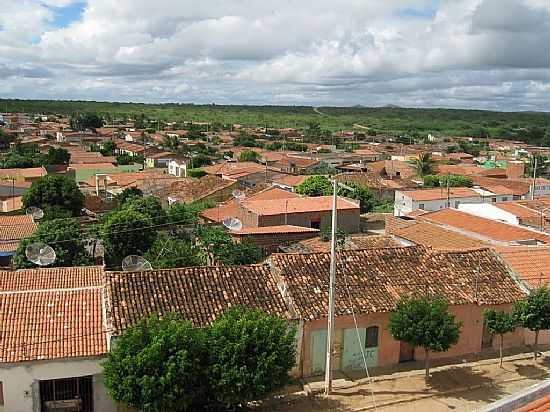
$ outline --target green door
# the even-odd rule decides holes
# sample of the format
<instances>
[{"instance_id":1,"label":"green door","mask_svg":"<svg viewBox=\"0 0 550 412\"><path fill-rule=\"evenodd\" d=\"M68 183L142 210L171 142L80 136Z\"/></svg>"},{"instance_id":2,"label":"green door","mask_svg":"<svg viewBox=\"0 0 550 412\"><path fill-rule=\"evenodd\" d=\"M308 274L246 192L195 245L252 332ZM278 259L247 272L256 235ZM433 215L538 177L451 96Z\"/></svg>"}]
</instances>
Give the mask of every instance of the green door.
<instances>
[{"instance_id":1,"label":"green door","mask_svg":"<svg viewBox=\"0 0 550 412\"><path fill-rule=\"evenodd\" d=\"M342 357L342 369L349 370L364 369L364 359L363 361L362 347L365 354L366 362L368 367L376 367L378 364L378 327L366 329L364 328L358 328L358 330L361 341L358 338L356 328L344 329L344 337Z\"/></svg>"},{"instance_id":2,"label":"green door","mask_svg":"<svg viewBox=\"0 0 550 412\"><path fill-rule=\"evenodd\" d=\"M312 374L319 374L325 372L326 357L327 335L327 330L318 330L312 332Z\"/></svg>"}]
</instances>

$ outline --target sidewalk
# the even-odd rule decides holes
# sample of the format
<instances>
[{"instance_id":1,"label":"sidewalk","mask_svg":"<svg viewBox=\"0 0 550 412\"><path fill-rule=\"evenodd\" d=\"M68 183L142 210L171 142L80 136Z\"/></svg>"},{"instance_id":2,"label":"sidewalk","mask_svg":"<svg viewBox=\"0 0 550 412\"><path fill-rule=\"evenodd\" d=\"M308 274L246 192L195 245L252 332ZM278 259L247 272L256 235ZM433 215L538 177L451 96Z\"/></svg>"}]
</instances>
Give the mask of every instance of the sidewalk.
<instances>
[{"instance_id":1,"label":"sidewalk","mask_svg":"<svg viewBox=\"0 0 550 412\"><path fill-rule=\"evenodd\" d=\"M343 378L334 380L334 393L328 399L322 396L323 382L312 382L304 384L304 393L264 405L260 410L265 411L297 412L330 411L354 412L374 410L373 395L378 411L391 412L420 411L472 411L550 377L550 352L543 352L543 358L534 363L532 354L526 353L505 358L503 368L499 367L499 359L493 359L461 364L436 367L431 370L431 377L427 384L424 380L424 370L418 370L394 373L375 377L371 386L365 378L354 380Z\"/></svg>"}]
</instances>

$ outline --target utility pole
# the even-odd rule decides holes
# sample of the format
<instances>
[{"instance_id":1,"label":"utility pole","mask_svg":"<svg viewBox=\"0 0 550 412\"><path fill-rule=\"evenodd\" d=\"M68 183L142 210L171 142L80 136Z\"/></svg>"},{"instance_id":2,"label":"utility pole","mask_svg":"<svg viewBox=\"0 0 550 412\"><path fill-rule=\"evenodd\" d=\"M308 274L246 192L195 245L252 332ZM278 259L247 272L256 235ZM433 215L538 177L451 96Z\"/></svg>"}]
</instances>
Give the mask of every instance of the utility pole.
<instances>
[{"instance_id":1,"label":"utility pole","mask_svg":"<svg viewBox=\"0 0 550 412\"><path fill-rule=\"evenodd\" d=\"M450 208L450 171L447 176L447 208Z\"/></svg>"},{"instance_id":2,"label":"utility pole","mask_svg":"<svg viewBox=\"0 0 550 412\"><path fill-rule=\"evenodd\" d=\"M534 163L533 176L532 191L531 196L531 200L534 200L535 198L536 180L536 175L538 163L538 159L535 155L534 158Z\"/></svg>"},{"instance_id":3,"label":"utility pole","mask_svg":"<svg viewBox=\"0 0 550 412\"><path fill-rule=\"evenodd\" d=\"M338 183L335 178L333 182L332 228L331 243L331 254L329 280L329 295L327 327L327 346L325 372L325 395L329 395L332 391L332 354L334 343L334 335L335 299L336 258L336 245L337 223L337 199Z\"/></svg>"}]
</instances>

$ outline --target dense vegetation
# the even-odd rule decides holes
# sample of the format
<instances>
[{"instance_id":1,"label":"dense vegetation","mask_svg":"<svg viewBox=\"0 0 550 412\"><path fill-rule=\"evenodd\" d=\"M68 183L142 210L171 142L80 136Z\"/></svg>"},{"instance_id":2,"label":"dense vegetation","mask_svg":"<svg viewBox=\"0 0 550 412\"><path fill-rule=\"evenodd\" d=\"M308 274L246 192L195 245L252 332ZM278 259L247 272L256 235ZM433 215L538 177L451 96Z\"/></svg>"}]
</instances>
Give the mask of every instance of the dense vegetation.
<instances>
[{"instance_id":1,"label":"dense vegetation","mask_svg":"<svg viewBox=\"0 0 550 412\"><path fill-rule=\"evenodd\" d=\"M105 383L112 397L123 404L141 411L156 412L172 411L181 412L204 410L219 411L232 411L254 400L260 400L268 394L288 382L290 370L295 362L295 329L284 319L255 310L236 308L225 313L209 327L199 328L193 326L191 322L179 319L176 315L169 314L160 320L153 316L129 328L117 339L104 364Z\"/></svg>"},{"instance_id":2,"label":"dense vegetation","mask_svg":"<svg viewBox=\"0 0 550 412\"><path fill-rule=\"evenodd\" d=\"M62 113L72 114L77 112L96 113L103 117L108 125L115 119L131 118L148 127L156 126L156 121L197 122L210 122L212 128L221 128L233 124L265 127L269 133L269 127L283 127L306 128L311 124L318 124L320 128L333 131L356 128L356 130L367 134L388 133L407 134L414 137L428 134L458 136L515 138L539 144L550 144L550 113L530 112L496 112L476 110L438 109L420 109L388 107L371 108L363 107L325 107L317 109L325 115L317 114L310 106L246 106L171 104L112 103L102 102L19 100L0 100L1 107L6 107L8 111L51 114Z\"/></svg>"}]
</instances>

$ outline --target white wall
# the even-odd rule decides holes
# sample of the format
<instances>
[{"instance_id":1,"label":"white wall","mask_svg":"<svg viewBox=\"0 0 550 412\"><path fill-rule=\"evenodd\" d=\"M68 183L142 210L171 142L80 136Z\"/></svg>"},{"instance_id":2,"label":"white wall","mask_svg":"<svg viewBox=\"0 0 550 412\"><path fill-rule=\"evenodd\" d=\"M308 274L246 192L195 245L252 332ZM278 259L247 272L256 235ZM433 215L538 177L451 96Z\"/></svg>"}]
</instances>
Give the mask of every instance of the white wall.
<instances>
[{"instance_id":1,"label":"white wall","mask_svg":"<svg viewBox=\"0 0 550 412\"><path fill-rule=\"evenodd\" d=\"M38 381L45 380L67 378L93 375L94 412L116 412L116 405L108 396L102 380L102 369L100 365L101 359L89 359L71 360L67 359L58 361L36 361L16 363L9 366L3 364L0 368L0 380L3 384L4 400L4 406L0 406L0 412L40 412L39 389Z\"/></svg>"},{"instance_id":2,"label":"white wall","mask_svg":"<svg viewBox=\"0 0 550 412\"><path fill-rule=\"evenodd\" d=\"M458 209L471 214L477 216L489 219L494 220L502 221L514 225L519 225L519 219L513 214L509 212L503 210L497 207L490 203L483 203L481 204L463 204L459 205Z\"/></svg>"}]
</instances>

